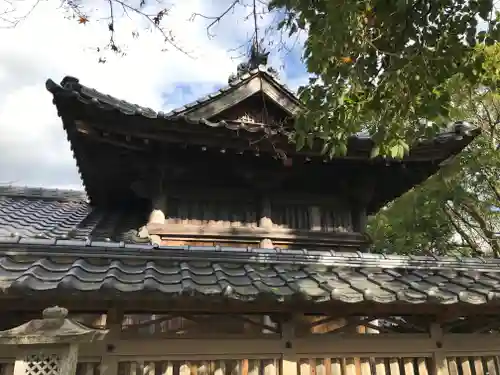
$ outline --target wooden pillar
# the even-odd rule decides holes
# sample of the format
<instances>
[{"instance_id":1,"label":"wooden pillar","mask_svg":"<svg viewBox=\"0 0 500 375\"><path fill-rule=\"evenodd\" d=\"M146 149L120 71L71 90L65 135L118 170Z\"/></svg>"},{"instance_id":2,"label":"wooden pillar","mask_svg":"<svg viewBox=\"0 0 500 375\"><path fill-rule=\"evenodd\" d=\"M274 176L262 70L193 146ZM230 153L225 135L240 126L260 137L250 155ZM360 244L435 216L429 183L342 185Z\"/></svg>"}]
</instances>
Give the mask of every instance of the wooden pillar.
<instances>
[{"instance_id":1,"label":"wooden pillar","mask_svg":"<svg viewBox=\"0 0 500 375\"><path fill-rule=\"evenodd\" d=\"M13 375L75 375L78 357L78 347L80 343L87 343L103 339L108 331L88 328L67 318L68 310L58 307L44 309L42 319L35 319L17 327L0 332L0 345L17 345L20 349L15 361Z\"/></svg>"},{"instance_id":2,"label":"wooden pillar","mask_svg":"<svg viewBox=\"0 0 500 375\"><path fill-rule=\"evenodd\" d=\"M445 351L443 347L443 333L441 325L437 323L432 323L430 329L430 334L433 341L434 341L435 347L433 354L433 361L432 375L449 375L448 365Z\"/></svg>"},{"instance_id":3,"label":"wooden pillar","mask_svg":"<svg viewBox=\"0 0 500 375\"><path fill-rule=\"evenodd\" d=\"M366 207L368 203L363 201L356 200L351 203L352 208L350 212L351 216L352 228L353 231L363 233L366 231L367 221L367 214Z\"/></svg>"},{"instance_id":4,"label":"wooden pillar","mask_svg":"<svg viewBox=\"0 0 500 375\"><path fill-rule=\"evenodd\" d=\"M167 204L165 193L161 192L156 196L152 198L152 211L149 217L148 224L165 224Z\"/></svg>"},{"instance_id":5,"label":"wooden pillar","mask_svg":"<svg viewBox=\"0 0 500 375\"><path fill-rule=\"evenodd\" d=\"M161 185L160 188L151 196L152 208L146 227L148 229L152 227L164 225L166 221L167 203L167 198L165 189ZM162 240L160 236L154 234L150 236L148 231L148 235L150 242L154 245L161 245Z\"/></svg>"},{"instance_id":6,"label":"wooden pillar","mask_svg":"<svg viewBox=\"0 0 500 375\"><path fill-rule=\"evenodd\" d=\"M131 184L131 189L138 197L151 201L152 210L149 216L148 225L149 223L156 224L164 224L167 205L165 183L165 172L161 165L159 165L156 171L147 176L143 176L142 178L135 181Z\"/></svg>"},{"instance_id":7,"label":"wooden pillar","mask_svg":"<svg viewBox=\"0 0 500 375\"><path fill-rule=\"evenodd\" d=\"M260 227L268 229L272 229L273 225L273 223L271 217L271 203L266 195L262 195L260 201L259 225L259 227Z\"/></svg>"},{"instance_id":8,"label":"wooden pillar","mask_svg":"<svg viewBox=\"0 0 500 375\"><path fill-rule=\"evenodd\" d=\"M108 336L107 338L109 342L118 339L121 331L123 319L124 316L122 312L114 309L108 311L106 318L106 326L108 330ZM111 350L101 358L100 375L118 375L118 359ZM113 348L112 344L109 348Z\"/></svg>"},{"instance_id":9,"label":"wooden pillar","mask_svg":"<svg viewBox=\"0 0 500 375\"><path fill-rule=\"evenodd\" d=\"M273 224L271 217L271 204L267 196L264 193L261 197L260 201L259 222L259 227L264 228L268 230L272 230ZM259 247L265 249L273 249L274 247L272 240L268 238L264 238L259 242Z\"/></svg>"},{"instance_id":10,"label":"wooden pillar","mask_svg":"<svg viewBox=\"0 0 500 375\"><path fill-rule=\"evenodd\" d=\"M293 315L291 318L286 321L282 322L282 347L281 370L281 375L298 375L298 357L296 353L294 342L295 334L295 323L296 319Z\"/></svg>"},{"instance_id":11,"label":"wooden pillar","mask_svg":"<svg viewBox=\"0 0 500 375\"><path fill-rule=\"evenodd\" d=\"M310 229L313 231L321 231L322 227L321 222L321 208L318 206L310 206Z\"/></svg>"},{"instance_id":12,"label":"wooden pillar","mask_svg":"<svg viewBox=\"0 0 500 375\"><path fill-rule=\"evenodd\" d=\"M145 239L149 239L153 245L161 245L161 238L157 235L150 235L149 230L156 227L163 226L166 220L167 200L165 189L165 184L164 171L160 165L157 171L151 175L138 180L132 183L131 190L139 197L151 201L151 211L149 215L148 222L142 227L139 230L138 237Z\"/></svg>"},{"instance_id":13,"label":"wooden pillar","mask_svg":"<svg viewBox=\"0 0 500 375\"><path fill-rule=\"evenodd\" d=\"M362 233L366 232L367 220L367 209L374 193L375 185L375 177L370 174L362 173L351 176L351 180L345 182L343 186L343 196L347 203L348 201L351 208L350 213L351 219L351 223L353 231Z\"/></svg>"}]
</instances>

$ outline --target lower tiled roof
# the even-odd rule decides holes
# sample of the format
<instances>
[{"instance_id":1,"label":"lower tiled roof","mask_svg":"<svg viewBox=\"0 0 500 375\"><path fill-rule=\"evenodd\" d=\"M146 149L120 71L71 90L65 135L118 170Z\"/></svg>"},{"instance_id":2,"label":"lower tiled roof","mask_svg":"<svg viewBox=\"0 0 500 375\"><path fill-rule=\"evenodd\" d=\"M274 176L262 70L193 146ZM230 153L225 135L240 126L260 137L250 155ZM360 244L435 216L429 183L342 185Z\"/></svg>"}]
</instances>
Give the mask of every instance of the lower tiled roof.
<instances>
[{"instance_id":1,"label":"lower tiled roof","mask_svg":"<svg viewBox=\"0 0 500 375\"><path fill-rule=\"evenodd\" d=\"M493 260L397 256L321 251L293 251L273 249L198 247L154 247L150 245L130 245L111 243L96 243L75 241L25 240L0 238L0 287L3 292L13 296L41 295L48 293L63 295L93 295L101 297L127 298L132 295L146 296L150 293L163 299L184 296L201 296L216 299L234 299L248 301L272 298L276 303L299 298L316 302L359 303L363 302L415 304L420 303L441 304L483 304L500 301L500 262Z\"/></svg>"}]
</instances>

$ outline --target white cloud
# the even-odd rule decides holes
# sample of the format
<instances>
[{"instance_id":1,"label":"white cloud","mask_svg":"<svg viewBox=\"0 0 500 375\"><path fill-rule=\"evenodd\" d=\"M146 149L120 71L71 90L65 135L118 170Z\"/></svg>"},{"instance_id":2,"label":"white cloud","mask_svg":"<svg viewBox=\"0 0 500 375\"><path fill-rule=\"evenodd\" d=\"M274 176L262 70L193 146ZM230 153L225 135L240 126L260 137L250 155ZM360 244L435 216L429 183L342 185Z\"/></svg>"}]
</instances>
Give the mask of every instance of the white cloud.
<instances>
[{"instance_id":1,"label":"white cloud","mask_svg":"<svg viewBox=\"0 0 500 375\"><path fill-rule=\"evenodd\" d=\"M166 95L174 91L177 84L190 85L192 92L201 95L211 85L224 83L230 73L234 72L237 64L228 49L244 39L251 28L251 24L220 24L216 31L222 37L208 41L204 22L189 22L192 13L214 14L225 5L226 1L186 0L176 2L167 20L180 45L195 55L194 60L172 48L165 52L160 51L165 47L159 34L141 30L141 37L134 39L131 32L137 29L138 19L123 17L115 24L119 44L127 46L126 55L122 57L109 53L105 64L99 64L95 47L105 45L109 36L105 20L97 22L98 14L91 14L89 23L82 25L75 20L65 18L57 0L50 0L40 3L26 20L13 29L0 29L0 138L0 183L11 182L28 185L80 188L80 181L74 161L50 94L45 90L45 81L48 77L58 81L67 74L79 78L82 83L123 99L159 110L172 108L184 103L164 103Z\"/></svg>"}]
</instances>

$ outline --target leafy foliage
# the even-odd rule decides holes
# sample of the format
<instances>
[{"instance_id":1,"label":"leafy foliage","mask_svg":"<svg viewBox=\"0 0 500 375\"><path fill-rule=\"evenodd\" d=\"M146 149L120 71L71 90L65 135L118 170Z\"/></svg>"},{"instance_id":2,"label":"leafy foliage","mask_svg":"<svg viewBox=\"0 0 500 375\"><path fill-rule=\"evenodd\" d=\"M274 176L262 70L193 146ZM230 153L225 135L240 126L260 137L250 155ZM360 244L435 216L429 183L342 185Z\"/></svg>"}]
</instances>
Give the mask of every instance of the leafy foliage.
<instances>
[{"instance_id":1,"label":"leafy foliage","mask_svg":"<svg viewBox=\"0 0 500 375\"><path fill-rule=\"evenodd\" d=\"M485 72L481 56L473 53L478 44L490 45L500 39L498 17L493 15L493 0L460 1L456 0L366 0L362 1L344 0L271 0L270 8L286 8L287 14L279 26L289 30L290 36L303 28L309 32L304 51L304 57L308 70L313 76L301 92L301 96L308 106L297 123L297 140L299 149L308 143L309 138L319 135L325 142L324 152L333 155L346 153L346 138L360 131L368 131L379 146L373 152L374 157L379 154L402 157L411 143L421 136L427 136L448 124L451 117L449 112L450 94L445 88L451 78L459 74L469 84L476 84Z\"/></svg>"},{"instance_id":2,"label":"leafy foliage","mask_svg":"<svg viewBox=\"0 0 500 375\"><path fill-rule=\"evenodd\" d=\"M448 83L447 88L451 98L450 117L469 120L482 128L482 134L455 161L425 183L397 200L388 208L372 218L369 224L369 231L374 240L376 250L382 252L395 250L402 253L423 252L443 253L456 252L464 254L492 254L500 257L500 237L496 236L500 231L500 94L498 90L500 79L500 44L485 48L480 48L476 53L484 58L485 72L478 85L470 85L463 75L457 75Z\"/></svg>"}]
</instances>

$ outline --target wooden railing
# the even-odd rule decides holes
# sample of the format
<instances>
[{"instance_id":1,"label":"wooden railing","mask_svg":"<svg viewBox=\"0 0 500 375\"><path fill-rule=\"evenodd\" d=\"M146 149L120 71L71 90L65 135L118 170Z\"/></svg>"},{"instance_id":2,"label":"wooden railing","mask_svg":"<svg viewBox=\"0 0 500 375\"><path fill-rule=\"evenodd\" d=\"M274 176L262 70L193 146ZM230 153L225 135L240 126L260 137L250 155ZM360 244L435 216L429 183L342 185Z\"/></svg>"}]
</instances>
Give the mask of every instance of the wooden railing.
<instances>
[{"instance_id":1,"label":"wooden railing","mask_svg":"<svg viewBox=\"0 0 500 375\"><path fill-rule=\"evenodd\" d=\"M118 370L118 375L281 375L290 375L282 371L281 360L277 359L266 359L213 360L193 361L187 360L165 361L119 361ZM302 358L298 360L295 375L433 375L433 361L431 357L377 358L361 358L348 357L344 358ZM447 375L500 375L500 358L495 356L486 356L482 357L450 357L446 358L447 366ZM78 364L77 375L109 375L99 362L84 362ZM13 375L14 363L3 363L1 369L1 375Z\"/></svg>"}]
</instances>

